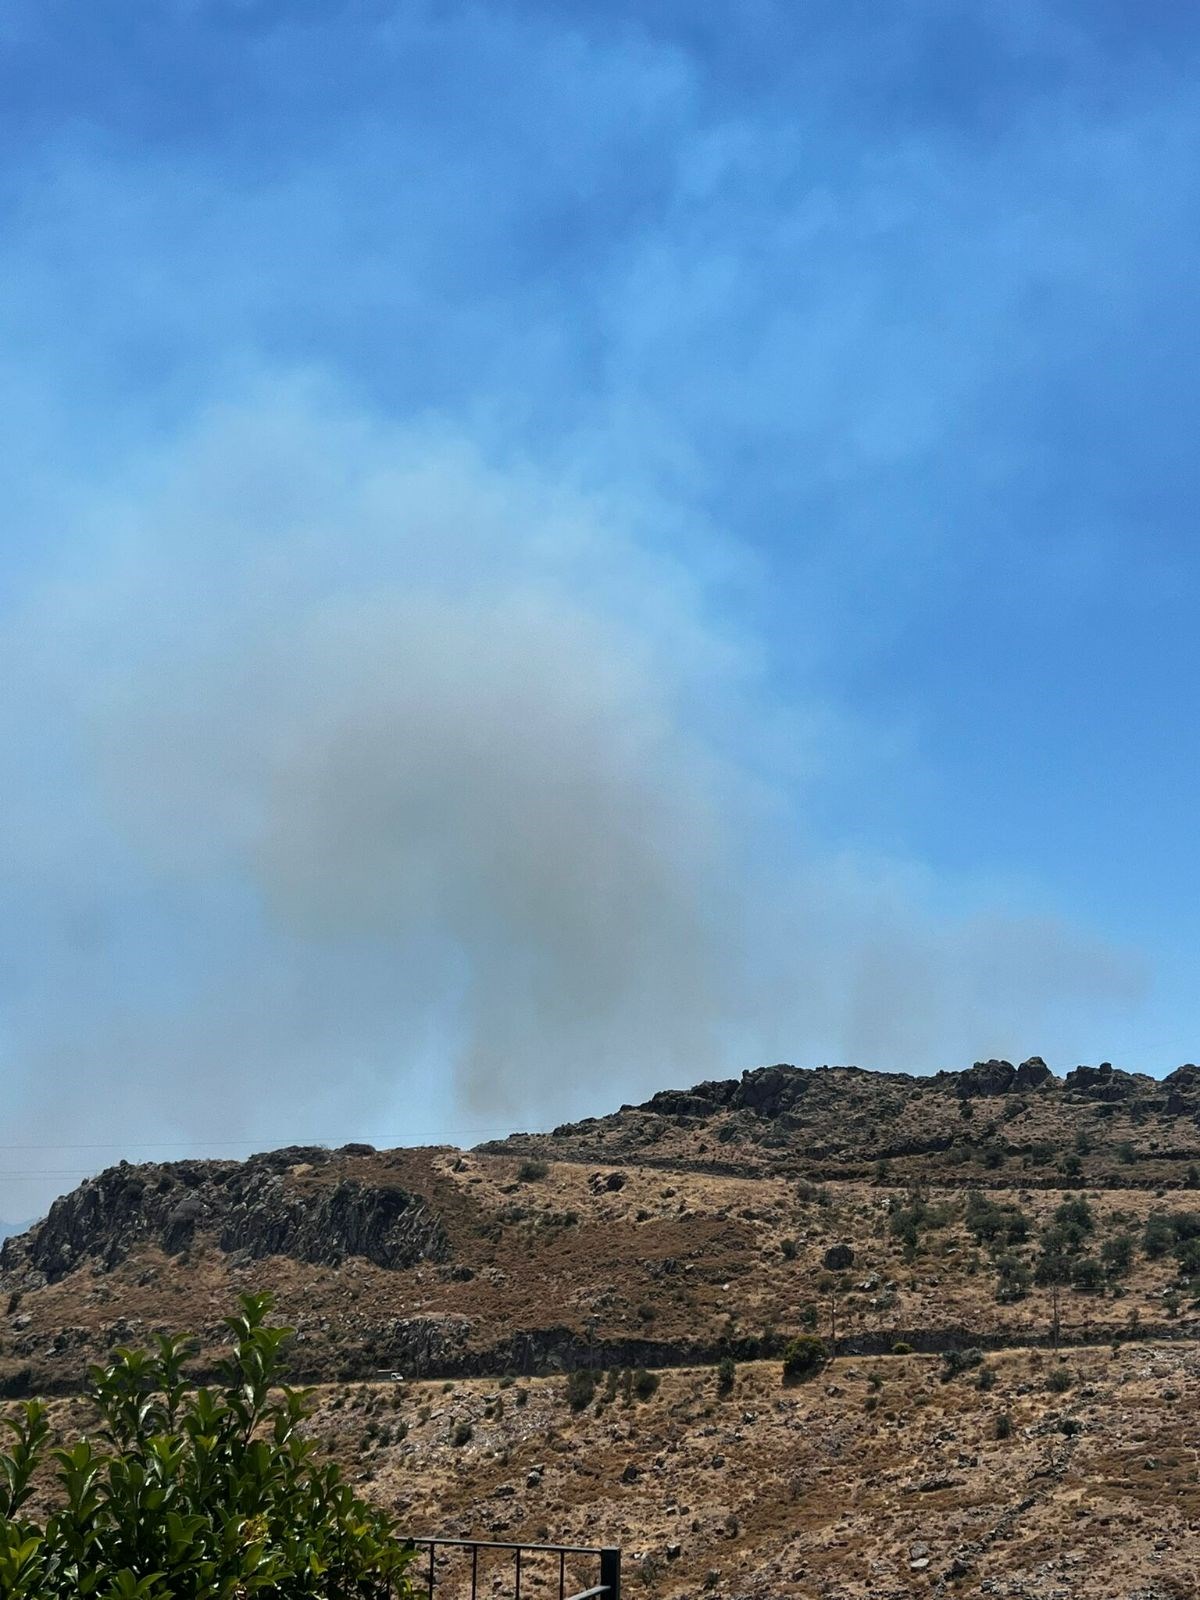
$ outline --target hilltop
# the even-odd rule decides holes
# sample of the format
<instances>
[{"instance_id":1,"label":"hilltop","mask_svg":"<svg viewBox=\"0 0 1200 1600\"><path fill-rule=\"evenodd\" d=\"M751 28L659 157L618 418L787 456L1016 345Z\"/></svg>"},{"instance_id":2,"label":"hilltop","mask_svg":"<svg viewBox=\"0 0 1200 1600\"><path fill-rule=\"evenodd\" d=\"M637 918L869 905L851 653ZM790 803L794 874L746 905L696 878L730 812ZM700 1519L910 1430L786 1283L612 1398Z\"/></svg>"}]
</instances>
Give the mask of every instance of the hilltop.
<instances>
[{"instance_id":1,"label":"hilltop","mask_svg":"<svg viewBox=\"0 0 1200 1600\"><path fill-rule=\"evenodd\" d=\"M649 1165L842 1180L876 1176L881 1162L897 1180L998 1181L994 1175L1020 1170L1022 1184L1054 1184L1064 1175L1123 1186L1194 1182L1187 1169L1200 1160L1200 1067L1186 1063L1162 1080L1103 1064L1078 1067L1059 1079L1039 1056L1017 1065L999 1059L980 1062L966 1070L921 1076L836 1066L807 1070L783 1064L747 1071L738 1078L659 1092L641 1105L624 1105L615 1114L562 1125L547 1135L517 1134L481 1147L484 1151L540 1153L556 1159L626 1161Z\"/></svg>"},{"instance_id":2,"label":"hilltop","mask_svg":"<svg viewBox=\"0 0 1200 1600\"><path fill-rule=\"evenodd\" d=\"M158 1330L199 1330L194 1375L210 1373L223 1348L222 1320L240 1288L272 1289L281 1318L296 1328L291 1373L318 1386L314 1429L415 1531L623 1543L654 1593L861 1598L947 1592L1179 1600L1193 1594L1186 1552L1200 1505L1185 1418L1200 1395L1200 1074L1189 1064L1162 1081L1100 1065L1057 1077L1037 1059L927 1077L777 1066L661 1094L611 1115L465 1150L293 1147L238 1160L116 1165L56 1201L46 1219L0 1245L0 1392L58 1394L56 1417L72 1417L86 1364ZM779 1354L792 1335L820 1335L837 1357L812 1384L781 1388ZM595 1391L568 1381L580 1367L599 1374ZM720 1359L736 1362L732 1387L718 1382Z\"/></svg>"},{"instance_id":3,"label":"hilltop","mask_svg":"<svg viewBox=\"0 0 1200 1600\"><path fill-rule=\"evenodd\" d=\"M1164 1082L1099 1066L1056 1077L1039 1061L991 1062L929 1078L838 1068L805 1071L781 1065L676 1092L544 1135L521 1135L474 1150L293 1147L240 1160L114 1166L55 1203L46 1219L0 1246L0 1286L10 1299L0 1344L0 1382L9 1393L70 1388L103 1349L159 1327L198 1326L217 1349L221 1316L239 1286L268 1286L300 1333L295 1370L306 1379L361 1378L385 1369L439 1376L554 1370L585 1363L658 1366L775 1353L789 1334L814 1325L837 1336L839 1350L886 1352L897 1339L927 1351L971 1341L997 1347L1046 1334L1054 1314L1064 1338L1106 1339L1130 1325L1190 1338L1195 1322L1171 1221L1162 1246L1146 1247L1147 1220L1160 1211L1191 1218L1200 1157L1196 1067L1183 1067ZM1088 1225L1065 1297L1038 1283L1040 1238L1066 1205L1087 1194Z\"/></svg>"}]
</instances>

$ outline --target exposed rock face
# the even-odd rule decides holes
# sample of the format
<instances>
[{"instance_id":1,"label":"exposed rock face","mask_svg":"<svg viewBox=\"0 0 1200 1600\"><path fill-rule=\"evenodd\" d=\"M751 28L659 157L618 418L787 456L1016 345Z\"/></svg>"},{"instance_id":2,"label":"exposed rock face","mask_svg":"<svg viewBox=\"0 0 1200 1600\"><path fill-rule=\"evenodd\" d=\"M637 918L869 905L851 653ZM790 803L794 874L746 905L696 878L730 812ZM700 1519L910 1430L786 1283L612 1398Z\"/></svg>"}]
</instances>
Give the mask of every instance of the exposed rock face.
<instances>
[{"instance_id":1,"label":"exposed rock face","mask_svg":"<svg viewBox=\"0 0 1200 1600\"><path fill-rule=\"evenodd\" d=\"M972 1068L957 1075L956 1093L962 1098L1006 1094L1011 1090L1016 1079L1016 1068L1008 1061L992 1059L985 1062L976 1062Z\"/></svg>"},{"instance_id":2,"label":"exposed rock face","mask_svg":"<svg viewBox=\"0 0 1200 1600\"><path fill-rule=\"evenodd\" d=\"M1178 1116L1187 1114L1200 1115L1200 1067L1192 1063L1185 1063L1163 1079L1163 1086L1167 1094L1165 1108L1169 1116Z\"/></svg>"},{"instance_id":3,"label":"exposed rock face","mask_svg":"<svg viewBox=\"0 0 1200 1600\"><path fill-rule=\"evenodd\" d=\"M1053 1076L1050 1069L1042 1058L1034 1056L1021 1063L1016 1072L1014 1087L1021 1092L1037 1089L1051 1082Z\"/></svg>"},{"instance_id":4,"label":"exposed rock face","mask_svg":"<svg viewBox=\"0 0 1200 1600\"><path fill-rule=\"evenodd\" d=\"M86 1259L110 1270L139 1244L158 1243L169 1255L184 1252L199 1232L214 1236L224 1252L242 1251L254 1258L282 1254L306 1262L333 1265L355 1254L386 1268L407 1266L424 1259L445 1260L449 1249L443 1225L421 1198L401 1188L338 1177L324 1148L294 1147L241 1161L192 1161L136 1167L125 1164L110 1169L55 1202L44 1222L0 1247L0 1272L35 1272L52 1282Z\"/></svg>"},{"instance_id":5,"label":"exposed rock face","mask_svg":"<svg viewBox=\"0 0 1200 1600\"><path fill-rule=\"evenodd\" d=\"M1097 1067L1080 1066L1066 1075L1065 1086L1068 1090L1098 1101L1114 1102L1131 1098L1141 1086L1152 1089L1157 1087L1149 1077L1116 1069L1106 1062Z\"/></svg>"}]
</instances>

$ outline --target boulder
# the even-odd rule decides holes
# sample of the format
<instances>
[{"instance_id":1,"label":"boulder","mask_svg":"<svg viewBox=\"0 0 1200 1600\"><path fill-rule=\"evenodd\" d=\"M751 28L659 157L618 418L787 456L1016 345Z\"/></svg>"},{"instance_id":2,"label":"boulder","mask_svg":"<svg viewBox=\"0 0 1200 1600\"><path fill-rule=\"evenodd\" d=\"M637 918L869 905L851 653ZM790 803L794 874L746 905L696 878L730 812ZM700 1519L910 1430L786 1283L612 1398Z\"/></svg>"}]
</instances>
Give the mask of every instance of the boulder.
<instances>
[{"instance_id":1,"label":"boulder","mask_svg":"<svg viewBox=\"0 0 1200 1600\"><path fill-rule=\"evenodd\" d=\"M1017 1076L1016 1070L1011 1063L1003 1060L993 1059L984 1062L976 1062L971 1069L958 1074L956 1093L963 1099L1007 1094L1012 1088Z\"/></svg>"},{"instance_id":2,"label":"boulder","mask_svg":"<svg viewBox=\"0 0 1200 1600\"><path fill-rule=\"evenodd\" d=\"M1022 1092L1037 1089L1051 1081L1053 1075L1050 1069L1041 1057L1034 1056L1021 1063L1017 1069L1014 1084L1015 1089Z\"/></svg>"}]
</instances>

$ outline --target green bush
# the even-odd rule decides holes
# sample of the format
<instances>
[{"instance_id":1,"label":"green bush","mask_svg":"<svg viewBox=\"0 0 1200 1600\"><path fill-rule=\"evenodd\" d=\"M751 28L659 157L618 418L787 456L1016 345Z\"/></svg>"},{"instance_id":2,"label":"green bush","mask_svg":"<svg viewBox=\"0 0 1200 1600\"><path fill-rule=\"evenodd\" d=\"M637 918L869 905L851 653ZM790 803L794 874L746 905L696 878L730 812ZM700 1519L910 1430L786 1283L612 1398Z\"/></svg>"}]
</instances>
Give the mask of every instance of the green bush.
<instances>
[{"instance_id":1,"label":"green bush","mask_svg":"<svg viewBox=\"0 0 1200 1600\"><path fill-rule=\"evenodd\" d=\"M640 1400L648 1400L657 1390L661 1381L658 1374L640 1368L634 1376L632 1386L634 1392Z\"/></svg>"},{"instance_id":2,"label":"green bush","mask_svg":"<svg viewBox=\"0 0 1200 1600\"><path fill-rule=\"evenodd\" d=\"M1096 1257L1086 1254L1079 1257L1074 1263L1071 1270L1071 1282L1073 1287L1086 1292L1097 1290L1103 1286L1106 1277L1103 1265Z\"/></svg>"},{"instance_id":3,"label":"green bush","mask_svg":"<svg viewBox=\"0 0 1200 1600\"><path fill-rule=\"evenodd\" d=\"M731 1355L723 1356L717 1366L717 1387L720 1394L728 1394L734 1386L736 1371L735 1362Z\"/></svg>"},{"instance_id":4,"label":"green bush","mask_svg":"<svg viewBox=\"0 0 1200 1600\"><path fill-rule=\"evenodd\" d=\"M534 1182L544 1180L550 1171L547 1162L538 1159L530 1158L521 1162L517 1169L516 1177L519 1182Z\"/></svg>"},{"instance_id":5,"label":"green bush","mask_svg":"<svg viewBox=\"0 0 1200 1600\"><path fill-rule=\"evenodd\" d=\"M1171 1249L1175 1241L1175 1230L1170 1218L1162 1212L1152 1212L1147 1219L1143 1232L1143 1249L1148 1259L1159 1259Z\"/></svg>"},{"instance_id":6,"label":"green bush","mask_svg":"<svg viewBox=\"0 0 1200 1600\"><path fill-rule=\"evenodd\" d=\"M892 1346L892 1354L895 1356L906 1356L913 1353L913 1346L909 1343L905 1341L896 1341Z\"/></svg>"},{"instance_id":7,"label":"green bush","mask_svg":"<svg viewBox=\"0 0 1200 1600\"><path fill-rule=\"evenodd\" d=\"M577 1412L586 1408L594 1398L596 1386L596 1375L591 1368L577 1368L570 1372L567 1382L567 1397L571 1410Z\"/></svg>"},{"instance_id":8,"label":"green bush","mask_svg":"<svg viewBox=\"0 0 1200 1600\"><path fill-rule=\"evenodd\" d=\"M1010 1438L1012 1433L1012 1420L1009 1412L998 1413L995 1419L994 1432L996 1440L1004 1440Z\"/></svg>"},{"instance_id":9,"label":"green bush","mask_svg":"<svg viewBox=\"0 0 1200 1600\"><path fill-rule=\"evenodd\" d=\"M823 1340L817 1336L805 1334L792 1339L785 1348L783 1356L783 1374L786 1379L794 1380L810 1377L828 1361L828 1350Z\"/></svg>"},{"instance_id":10,"label":"green bush","mask_svg":"<svg viewBox=\"0 0 1200 1600\"><path fill-rule=\"evenodd\" d=\"M1070 1370L1064 1365L1058 1365L1051 1370L1047 1377L1047 1386L1052 1392L1063 1393L1071 1388L1073 1380Z\"/></svg>"},{"instance_id":11,"label":"green bush","mask_svg":"<svg viewBox=\"0 0 1200 1600\"><path fill-rule=\"evenodd\" d=\"M280 1352L291 1330L267 1325L268 1295L241 1298L241 1314L226 1320L235 1344L221 1371L221 1387L190 1390L181 1374L188 1347L185 1339L160 1337L154 1353L118 1347L109 1366L90 1368L91 1394L103 1424L97 1434L54 1451L60 1505L43 1521L21 1515L46 1452L49 1430L44 1403L31 1400L4 1421L12 1436L10 1452L0 1455L0 1595L16 1600L92 1597L98 1600L227 1600L252 1594L271 1600L316 1600L328 1596L413 1596L405 1570L412 1559L385 1513L363 1502L343 1480L338 1466L315 1461L315 1445L298 1431L309 1410L307 1392L277 1386Z\"/></svg>"},{"instance_id":12,"label":"green bush","mask_svg":"<svg viewBox=\"0 0 1200 1600\"><path fill-rule=\"evenodd\" d=\"M1011 1203L998 1203L980 1194L979 1190L972 1190L968 1196L965 1214L965 1225L979 1243L1002 1245L1018 1245L1025 1242L1029 1234L1029 1221L1019 1207Z\"/></svg>"},{"instance_id":13,"label":"green bush","mask_svg":"<svg viewBox=\"0 0 1200 1600\"><path fill-rule=\"evenodd\" d=\"M1005 1252L994 1259L997 1272L995 1298L1001 1304L1011 1304L1024 1299L1028 1293L1031 1281L1031 1274L1023 1259L1011 1252Z\"/></svg>"},{"instance_id":14,"label":"green bush","mask_svg":"<svg viewBox=\"0 0 1200 1600\"><path fill-rule=\"evenodd\" d=\"M966 1371L980 1367L984 1359L981 1351L974 1347L965 1351L954 1349L945 1350L942 1355L942 1382L948 1382Z\"/></svg>"},{"instance_id":15,"label":"green bush","mask_svg":"<svg viewBox=\"0 0 1200 1600\"><path fill-rule=\"evenodd\" d=\"M1128 1232L1120 1232L1104 1240L1101 1246L1101 1256L1106 1276L1111 1279L1123 1278L1132 1270L1134 1242L1133 1238Z\"/></svg>"}]
</instances>

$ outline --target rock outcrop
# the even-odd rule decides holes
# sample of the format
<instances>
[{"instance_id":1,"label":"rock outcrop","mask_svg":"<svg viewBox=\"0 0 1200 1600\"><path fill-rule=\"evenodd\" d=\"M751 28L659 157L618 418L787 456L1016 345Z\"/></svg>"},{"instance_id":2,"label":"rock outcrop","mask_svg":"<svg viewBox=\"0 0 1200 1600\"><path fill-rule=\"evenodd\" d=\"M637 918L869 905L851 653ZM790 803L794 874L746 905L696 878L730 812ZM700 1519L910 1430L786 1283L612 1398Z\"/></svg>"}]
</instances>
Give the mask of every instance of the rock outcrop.
<instances>
[{"instance_id":1,"label":"rock outcrop","mask_svg":"<svg viewBox=\"0 0 1200 1600\"><path fill-rule=\"evenodd\" d=\"M156 1244L172 1256L187 1250L198 1235L212 1236L225 1253L242 1252L248 1259L279 1255L314 1264L335 1265L349 1256L361 1256L385 1268L405 1267L421 1260L445 1261L449 1252L444 1226L421 1198L402 1188L345 1175L330 1151L320 1147L290 1147L244 1161L188 1161L135 1167L123 1162L55 1201L44 1221L0 1246L0 1272L7 1276L36 1274L49 1283L61 1278L86 1259L109 1271L141 1244Z\"/></svg>"}]
</instances>

